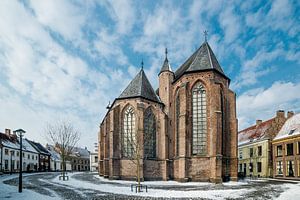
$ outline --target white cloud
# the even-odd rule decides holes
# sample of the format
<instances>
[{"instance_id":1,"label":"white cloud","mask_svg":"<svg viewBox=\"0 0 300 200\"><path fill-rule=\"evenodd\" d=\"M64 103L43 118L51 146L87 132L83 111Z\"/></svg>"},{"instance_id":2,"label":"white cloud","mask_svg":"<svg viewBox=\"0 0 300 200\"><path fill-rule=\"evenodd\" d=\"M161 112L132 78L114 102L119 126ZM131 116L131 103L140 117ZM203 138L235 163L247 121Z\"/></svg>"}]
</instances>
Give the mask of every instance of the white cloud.
<instances>
[{"instance_id":1,"label":"white cloud","mask_svg":"<svg viewBox=\"0 0 300 200\"><path fill-rule=\"evenodd\" d=\"M38 21L45 26L53 31L58 33L62 35L65 39L74 41L80 39L82 36L82 28L85 22L85 16L81 9L75 4L68 1L52 0L48 1L30 0L30 5L34 11Z\"/></svg>"},{"instance_id":2,"label":"white cloud","mask_svg":"<svg viewBox=\"0 0 300 200\"><path fill-rule=\"evenodd\" d=\"M300 83L286 82L275 82L268 88L260 88L254 89L247 91L240 95L237 99L237 110L239 121L239 128L240 130L251 124L254 124L256 119L263 119L265 120L274 116L276 110L289 110L300 111L299 107L300 99L300 93L299 95L300 87Z\"/></svg>"},{"instance_id":3,"label":"white cloud","mask_svg":"<svg viewBox=\"0 0 300 200\"><path fill-rule=\"evenodd\" d=\"M226 6L224 10L222 10L219 16L219 22L223 30L224 34L224 39L226 43L229 43L234 42L242 31L242 28L240 20L234 11L234 7L232 6Z\"/></svg>"},{"instance_id":4,"label":"white cloud","mask_svg":"<svg viewBox=\"0 0 300 200\"><path fill-rule=\"evenodd\" d=\"M116 23L117 24L116 29L119 34L125 34L130 33L136 21L136 11L132 1L130 0L125 1L123 0L113 0L107 1L98 2L104 5L109 12L109 13L112 18Z\"/></svg>"}]
</instances>

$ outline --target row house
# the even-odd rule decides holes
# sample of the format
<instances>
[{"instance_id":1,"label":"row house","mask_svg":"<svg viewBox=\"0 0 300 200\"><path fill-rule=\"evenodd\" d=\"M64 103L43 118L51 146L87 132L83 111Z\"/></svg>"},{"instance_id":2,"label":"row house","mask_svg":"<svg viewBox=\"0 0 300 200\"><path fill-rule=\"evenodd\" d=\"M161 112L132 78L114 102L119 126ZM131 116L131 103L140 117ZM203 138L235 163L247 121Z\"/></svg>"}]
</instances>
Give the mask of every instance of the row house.
<instances>
[{"instance_id":1,"label":"row house","mask_svg":"<svg viewBox=\"0 0 300 200\"><path fill-rule=\"evenodd\" d=\"M75 171L89 171L90 169L90 153L85 146L85 148L74 147L72 154L69 157L70 162L71 160L72 170Z\"/></svg>"},{"instance_id":2,"label":"row house","mask_svg":"<svg viewBox=\"0 0 300 200\"><path fill-rule=\"evenodd\" d=\"M50 159L51 155L47 149L39 143L37 142L31 141L27 140L38 153L38 171L50 171Z\"/></svg>"},{"instance_id":3,"label":"row house","mask_svg":"<svg viewBox=\"0 0 300 200\"><path fill-rule=\"evenodd\" d=\"M244 176L264 177L273 177L272 147L272 141L286 121L285 112L281 110L276 112L276 116L270 119L265 121L257 120L255 125L249 127L243 130L238 132L238 171L240 176ZM292 116L293 112L288 112L288 117Z\"/></svg>"},{"instance_id":4,"label":"row house","mask_svg":"<svg viewBox=\"0 0 300 200\"><path fill-rule=\"evenodd\" d=\"M272 143L273 145L273 161L274 159L273 168L275 169L273 173L273 177L276 178L291 179L295 179L300 180L300 114L296 114L287 120L286 122L278 134L274 139Z\"/></svg>"},{"instance_id":5,"label":"row house","mask_svg":"<svg viewBox=\"0 0 300 200\"><path fill-rule=\"evenodd\" d=\"M20 144L18 138L16 134L12 133L10 129L5 129L5 133L0 133L0 167L0 171L5 172L16 172L20 170L20 162L19 164L20 156ZM22 154L23 158L22 162L22 171L37 171L38 167L38 153L30 144L27 139L23 139L22 142L23 143L22 148Z\"/></svg>"}]
</instances>

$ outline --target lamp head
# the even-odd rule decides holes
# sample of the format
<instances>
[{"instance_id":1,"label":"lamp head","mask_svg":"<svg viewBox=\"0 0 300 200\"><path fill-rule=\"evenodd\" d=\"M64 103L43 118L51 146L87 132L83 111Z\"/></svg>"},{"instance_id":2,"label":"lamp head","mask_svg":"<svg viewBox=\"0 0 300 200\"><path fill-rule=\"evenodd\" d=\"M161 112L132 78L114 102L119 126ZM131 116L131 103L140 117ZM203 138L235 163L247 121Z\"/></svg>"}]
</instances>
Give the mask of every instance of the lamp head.
<instances>
[{"instance_id":1,"label":"lamp head","mask_svg":"<svg viewBox=\"0 0 300 200\"><path fill-rule=\"evenodd\" d=\"M18 129L14 131L12 131L20 136L24 134L25 133L27 132L22 129Z\"/></svg>"}]
</instances>

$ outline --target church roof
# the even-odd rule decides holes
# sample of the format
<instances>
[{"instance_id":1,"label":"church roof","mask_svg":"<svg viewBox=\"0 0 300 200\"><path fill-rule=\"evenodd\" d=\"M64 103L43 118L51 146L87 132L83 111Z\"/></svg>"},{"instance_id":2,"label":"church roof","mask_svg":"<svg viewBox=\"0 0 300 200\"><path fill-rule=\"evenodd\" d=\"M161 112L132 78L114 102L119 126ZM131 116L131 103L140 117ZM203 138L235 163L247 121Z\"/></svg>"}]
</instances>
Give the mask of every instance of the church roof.
<instances>
[{"instance_id":1,"label":"church roof","mask_svg":"<svg viewBox=\"0 0 300 200\"><path fill-rule=\"evenodd\" d=\"M186 60L184 64L176 70L175 75L175 81L179 78L185 73L196 71L213 70L215 70L228 79L224 73L216 58L216 57L213 52L208 43L205 41L192 55L191 57Z\"/></svg>"},{"instance_id":2,"label":"church roof","mask_svg":"<svg viewBox=\"0 0 300 200\"><path fill-rule=\"evenodd\" d=\"M143 67L140 71L129 84L126 88L121 94L118 98L119 99L131 98L136 97L141 97L152 101L159 102L161 102L155 93L154 90L149 81L143 69Z\"/></svg>"},{"instance_id":3,"label":"church roof","mask_svg":"<svg viewBox=\"0 0 300 200\"><path fill-rule=\"evenodd\" d=\"M277 135L274 139L274 140L286 138L291 137L296 135L300 135L300 113L293 116L287 120Z\"/></svg>"}]
</instances>

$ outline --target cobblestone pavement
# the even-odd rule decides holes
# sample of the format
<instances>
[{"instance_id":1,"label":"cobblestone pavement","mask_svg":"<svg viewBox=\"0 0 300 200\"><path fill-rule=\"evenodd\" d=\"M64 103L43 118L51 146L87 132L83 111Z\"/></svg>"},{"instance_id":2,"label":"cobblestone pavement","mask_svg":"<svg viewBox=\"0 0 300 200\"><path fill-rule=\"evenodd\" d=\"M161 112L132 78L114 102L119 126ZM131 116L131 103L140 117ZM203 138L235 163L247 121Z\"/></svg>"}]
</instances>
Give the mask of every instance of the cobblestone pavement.
<instances>
[{"instance_id":1,"label":"cobblestone pavement","mask_svg":"<svg viewBox=\"0 0 300 200\"><path fill-rule=\"evenodd\" d=\"M114 194L92 189L75 188L75 187L63 185L59 183L51 182L51 178L52 179L59 175L58 173L47 173L43 174L37 174L23 177L23 187L26 189L32 190L41 194L49 196L56 197L64 199L100 199L116 199L120 200L131 199L137 199L141 200L148 199L157 199L161 200L170 198L160 198L142 197ZM238 199L271 199L275 197L278 197L283 190L281 186L282 183L273 181L267 181L265 182L252 182L248 184L244 185L238 185L228 186L220 184L217 185L213 184L198 186L190 185L186 186L174 185L176 186L166 185L167 186L160 185L150 186L149 189L158 189L183 191L206 190L222 190L243 189L247 189L252 190L245 196ZM73 175L72 178L85 182L93 183L98 185L106 183L107 185L107 182L102 181L97 178L91 173L79 173ZM18 178L12 178L12 179L4 181L4 183L16 186L18 185ZM108 183L117 186L128 186L128 190L130 188L130 184L118 183ZM204 199L202 198L173 198L182 200L189 199Z\"/></svg>"}]
</instances>

